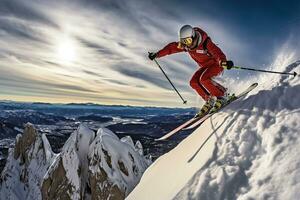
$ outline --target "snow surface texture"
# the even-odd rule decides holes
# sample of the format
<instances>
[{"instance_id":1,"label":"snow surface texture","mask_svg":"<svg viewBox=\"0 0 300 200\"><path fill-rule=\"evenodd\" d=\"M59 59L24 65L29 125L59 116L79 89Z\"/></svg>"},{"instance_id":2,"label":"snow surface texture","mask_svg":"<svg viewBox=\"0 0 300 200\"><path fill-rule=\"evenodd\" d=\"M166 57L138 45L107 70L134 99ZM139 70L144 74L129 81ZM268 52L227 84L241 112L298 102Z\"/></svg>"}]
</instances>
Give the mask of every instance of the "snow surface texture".
<instances>
[{"instance_id":1,"label":"snow surface texture","mask_svg":"<svg viewBox=\"0 0 300 200\"><path fill-rule=\"evenodd\" d=\"M243 200L262 199L299 199L300 191L300 159L299 155L300 143L299 131L300 127L300 81L299 76L295 78L269 74L263 74L259 77L246 83L237 85L241 88L245 88L254 82L258 82L260 86L241 101L235 102L207 121L174 149L157 160L146 170L140 182L127 199L132 200L141 199L145 200L192 199L202 200L235 199ZM295 71L299 73L299 67L300 61L294 62L296 60L293 54L280 54L274 63L272 70L291 72Z\"/></svg>"}]
</instances>

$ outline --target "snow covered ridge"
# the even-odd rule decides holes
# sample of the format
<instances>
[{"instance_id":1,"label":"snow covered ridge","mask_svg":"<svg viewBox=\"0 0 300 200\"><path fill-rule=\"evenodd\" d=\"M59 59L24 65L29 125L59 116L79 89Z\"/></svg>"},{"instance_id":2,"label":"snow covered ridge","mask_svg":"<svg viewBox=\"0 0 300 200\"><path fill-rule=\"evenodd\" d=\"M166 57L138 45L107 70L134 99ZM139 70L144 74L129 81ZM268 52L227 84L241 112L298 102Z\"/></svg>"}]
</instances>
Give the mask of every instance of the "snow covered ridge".
<instances>
[{"instance_id":1,"label":"snow covered ridge","mask_svg":"<svg viewBox=\"0 0 300 200\"><path fill-rule=\"evenodd\" d=\"M59 154L54 154L45 135L38 133L32 124L27 124L23 135L18 134L15 148L10 150L7 162L1 176L0 189L0 199L18 200L21 199L77 199L124 199L139 181L143 173L151 162L144 157L141 144L138 141L135 146L130 137L125 137L120 140L116 135L107 129L99 129L96 134L85 126L81 124L78 129L72 133Z\"/></svg>"},{"instance_id":2,"label":"snow covered ridge","mask_svg":"<svg viewBox=\"0 0 300 200\"><path fill-rule=\"evenodd\" d=\"M139 183L126 199L131 200L141 199L146 200L168 200L172 199L206 200L239 199L237 200L266 199L279 200L283 199L294 200L299 199L300 192L300 139L299 135L300 125L300 81L299 77L294 78L275 75L264 75L256 78L259 84L258 88L242 100L232 104L206 122L170 152L160 157L147 169ZM284 60L276 65L281 67L273 70L290 72L294 71L299 72L300 61L294 62L283 69L282 64L290 60ZM248 87L248 83L238 87Z\"/></svg>"},{"instance_id":3,"label":"snow covered ridge","mask_svg":"<svg viewBox=\"0 0 300 200\"><path fill-rule=\"evenodd\" d=\"M37 133L32 124L27 123L25 127L24 134L18 134L16 138L16 144L14 148L9 149L9 155L4 169L1 175L0 190L0 199L7 199L11 200L20 199L41 199L40 184L47 170L50 165L54 160L56 155L52 151L49 143L45 135L41 135Z\"/></svg>"}]
</instances>

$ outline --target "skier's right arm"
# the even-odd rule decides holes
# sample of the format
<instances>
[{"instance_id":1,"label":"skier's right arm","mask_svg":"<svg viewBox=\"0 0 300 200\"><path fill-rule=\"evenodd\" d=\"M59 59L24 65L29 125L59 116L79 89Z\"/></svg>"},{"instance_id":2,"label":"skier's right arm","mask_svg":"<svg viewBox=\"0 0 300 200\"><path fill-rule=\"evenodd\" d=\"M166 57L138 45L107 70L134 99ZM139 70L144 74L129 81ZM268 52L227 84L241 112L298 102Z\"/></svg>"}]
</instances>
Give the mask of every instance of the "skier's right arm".
<instances>
[{"instance_id":1,"label":"skier's right arm","mask_svg":"<svg viewBox=\"0 0 300 200\"><path fill-rule=\"evenodd\" d=\"M180 52L183 52L184 50L183 48L179 48L178 46L178 42L174 42L170 43L164 47L164 48L157 52L157 56L156 57L158 58L168 55Z\"/></svg>"},{"instance_id":2,"label":"skier's right arm","mask_svg":"<svg viewBox=\"0 0 300 200\"><path fill-rule=\"evenodd\" d=\"M180 46L178 42L172 42L167 45L162 49L155 53L156 52L149 52L149 56L148 54L149 59L154 60L156 58L158 58L168 55L180 52L185 51L184 48L180 48Z\"/></svg>"}]
</instances>

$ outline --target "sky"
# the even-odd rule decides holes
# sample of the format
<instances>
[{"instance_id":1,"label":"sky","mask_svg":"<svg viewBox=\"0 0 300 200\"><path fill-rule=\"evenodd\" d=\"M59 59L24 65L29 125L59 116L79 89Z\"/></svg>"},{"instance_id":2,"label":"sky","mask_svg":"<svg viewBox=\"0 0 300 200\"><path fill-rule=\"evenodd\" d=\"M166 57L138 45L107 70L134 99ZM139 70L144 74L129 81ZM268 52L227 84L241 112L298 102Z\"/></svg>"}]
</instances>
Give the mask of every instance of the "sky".
<instances>
[{"instance_id":1,"label":"sky","mask_svg":"<svg viewBox=\"0 0 300 200\"><path fill-rule=\"evenodd\" d=\"M185 24L189 24L200 27L208 33L212 39L236 65L258 68L267 68L275 58L278 51L286 44L296 49L299 44L300 2L292 1L285 3L281 1L241 1L235 0L211 1L205 0L193 1L125 0L55 0L51 1L41 0L0 0L0 100L10 100L36 102L65 103L80 103L89 102L103 104L182 107L182 102L155 64L147 58L147 51L157 51L170 42L177 41L179 28ZM188 106L196 106L199 99L196 94L189 86L189 81L193 74L198 68L197 64L185 53L165 57L158 60L176 86L184 98L188 100ZM247 78L248 73L231 70L224 72L222 80L242 78Z\"/></svg>"}]
</instances>

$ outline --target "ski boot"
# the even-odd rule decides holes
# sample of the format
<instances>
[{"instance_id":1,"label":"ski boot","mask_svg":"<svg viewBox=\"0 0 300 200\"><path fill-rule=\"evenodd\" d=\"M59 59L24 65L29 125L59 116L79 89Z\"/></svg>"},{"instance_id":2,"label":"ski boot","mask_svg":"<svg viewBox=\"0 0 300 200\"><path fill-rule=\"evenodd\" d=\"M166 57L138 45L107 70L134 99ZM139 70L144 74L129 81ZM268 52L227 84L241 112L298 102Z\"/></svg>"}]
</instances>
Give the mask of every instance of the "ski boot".
<instances>
[{"instance_id":1,"label":"ski boot","mask_svg":"<svg viewBox=\"0 0 300 200\"><path fill-rule=\"evenodd\" d=\"M200 118L204 116L210 112L210 111L213 107L215 103L215 98L212 97L208 100L207 100L200 110L194 117L195 118Z\"/></svg>"},{"instance_id":2,"label":"ski boot","mask_svg":"<svg viewBox=\"0 0 300 200\"><path fill-rule=\"evenodd\" d=\"M213 107L210 112L211 113L215 112L227 104L228 104L235 98L235 94L230 94L226 93L225 95L221 97L217 97L217 98L213 106Z\"/></svg>"}]
</instances>

